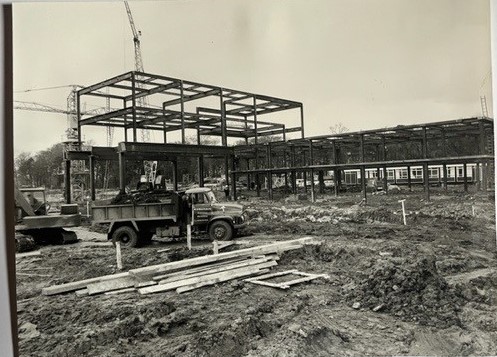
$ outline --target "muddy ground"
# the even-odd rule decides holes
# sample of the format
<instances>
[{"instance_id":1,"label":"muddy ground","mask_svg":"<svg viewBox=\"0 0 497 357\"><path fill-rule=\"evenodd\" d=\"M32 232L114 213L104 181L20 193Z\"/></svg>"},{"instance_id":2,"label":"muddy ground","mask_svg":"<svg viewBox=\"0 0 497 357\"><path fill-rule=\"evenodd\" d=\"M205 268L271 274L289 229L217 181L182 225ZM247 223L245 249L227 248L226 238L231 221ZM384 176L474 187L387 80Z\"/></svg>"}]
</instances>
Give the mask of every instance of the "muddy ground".
<instances>
[{"instance_id":1,"label":"muddy ground","mask_svg":"<svg viewBox=\"0 0 497 357\"><path fill-rule=\"evenodd\" d=\"M42 256L18 259L17 268L18 321L21 356L145 356L264 356L463 355L497 355L497 265L494 194L435 193L428 203L422 193L371 196L367 205L359 204L358 195L326 196L313 204L294 196L274 202L255 198L243 201L250 217L250 223L234 249L312 235L322 242L322 246L308 246L300 250L284 253L274 271L297 269L304 272L329 274L330 280L320 279L282 291L237 280L179 295L175 292L141 296L135 292L121 295L77 296L73 293L54 296L41 296L42 287L116 272L114 249L103 243L106 236L83 227L77 230L82 242L71 246L49 246L41 248ZM149 246L124 252L124 269L128 269L210 253L211 243L205 239L198 239L190 253L183 242L154 242ZM402 224L401 204L397 201L406 197L407 225ZM169 247L168 252L156 252Z\"/></svg>"}]
</instances>

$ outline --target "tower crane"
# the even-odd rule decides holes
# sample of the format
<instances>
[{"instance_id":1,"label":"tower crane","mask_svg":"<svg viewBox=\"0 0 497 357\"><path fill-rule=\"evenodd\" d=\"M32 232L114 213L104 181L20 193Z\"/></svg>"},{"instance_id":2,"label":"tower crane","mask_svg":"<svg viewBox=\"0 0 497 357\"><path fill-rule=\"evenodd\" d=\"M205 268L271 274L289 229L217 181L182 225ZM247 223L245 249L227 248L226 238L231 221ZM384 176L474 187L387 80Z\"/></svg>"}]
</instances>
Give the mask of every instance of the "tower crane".
<instances>
[{"instance_id":1,"label":"tower crane","mask_svg":"<svg viewBox=\"0 0 497 357\"><path fill-rule=\"evenodd\" d=\"M142 56L141 52L140 41L141 31L137 31L133 18L131 10L129 6L128 1L124 1L125 6L129 21L133 36L134 49L135 63L135 70L139 72L144 72ZM156 175L157 161L144 161L144 168L145 174L144 181L150 182L154 184ZM141 129L141 138L143 142L150 142L150 135L149 131L145 129ZM142 107L147 107L148 105L146 95L137 99L137 106ZM136 84L137 88L143 88L142 83L138 81Z\"/></svg>"}]
</instances>

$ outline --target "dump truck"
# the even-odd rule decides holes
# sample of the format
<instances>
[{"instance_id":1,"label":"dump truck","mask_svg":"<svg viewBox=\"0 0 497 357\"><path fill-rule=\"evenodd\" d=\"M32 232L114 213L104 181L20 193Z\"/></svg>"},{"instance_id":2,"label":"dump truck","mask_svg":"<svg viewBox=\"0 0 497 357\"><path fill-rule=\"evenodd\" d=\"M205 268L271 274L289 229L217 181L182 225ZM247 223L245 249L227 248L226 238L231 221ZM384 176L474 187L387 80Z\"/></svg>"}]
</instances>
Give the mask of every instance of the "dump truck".
<instances>
[{"instance_id":1,"label":"dump truck","mask_svg":"<svg viewBox=\"0 0 497 357\"><path fill-rule=\"evenodd\" d=\"M76 204L72 204L61 205L60 212L50 212L50 206L46 199L46 195L45 188L41 187L29 188L21 188L15 187L16 223L15 227L16 235L16 250L20 252L33 249L38 244L67 244L77 242L77 236L75 232L66 230L66 228L79 226L81 222L81 217Z\"/></svg>"},{"instance_id":2,"label":"dump truck","mask_svg":"<svg viewBox=\"0 0 497 357\"><path fill-rule=\"evenodd\" d=\"M198 187L181 192L171 191L155 195L158 202L147 202L93 206L91 209L93 222L99 224L109 224L107 237L114 242L119 241L122 247L135 247L149 242L155 234L158 237L181 237L185 234L189 223L193 232L207 232L212 240L231 240L246 223L246 219L242 205L224 202L217 202L215 195L210 188Z\"/></svg>"}]
</instances>

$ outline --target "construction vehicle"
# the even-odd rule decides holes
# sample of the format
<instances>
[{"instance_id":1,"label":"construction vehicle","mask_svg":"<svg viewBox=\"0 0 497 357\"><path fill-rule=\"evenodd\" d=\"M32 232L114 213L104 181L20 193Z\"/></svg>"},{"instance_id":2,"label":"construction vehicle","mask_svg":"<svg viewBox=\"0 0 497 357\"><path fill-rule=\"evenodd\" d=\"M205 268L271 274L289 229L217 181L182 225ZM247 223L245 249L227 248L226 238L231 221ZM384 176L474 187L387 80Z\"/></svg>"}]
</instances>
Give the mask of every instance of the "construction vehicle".
<instances>
[{"instance_id":1,"label":"construction vehicle","mask_svg":"<svg viewBox=\"0 0 497 357\"><path fill-rule=\"evenodd\" d=\"M119 241L122 247L135 247L150 241L154 234L158 237L179 237L184 235L187 229L187 225L190 224L193 232L207 232L212 240L231 240L238 230L244 226L246 221L242 206L238 204L218 203L214 194L210 188L200 187L190 189L183 192L161 190L152 192L155 202L133 203L99 206L92 207L93 222L100 224L109 224L108 231L108 239L114 242Z\"/></svg>"},{"instance_id":2,"label":"construction vehicle","mask_svg":"<svg viewBox=\"0 0 497 357\"><path fill-rule=\"evenodd\" d=\"M16 230L16 250L19 252L33 249L38 244L67 244L77 242L77 237L75 232L66 230L65 228L79 226L81 221L81 217L76 204L72 204L61 205L60 214L53 214L49 213L50 207L46 199L45 188L20 188L15 187L16 221L15 232Z\"/></svg>"}]
</instances>

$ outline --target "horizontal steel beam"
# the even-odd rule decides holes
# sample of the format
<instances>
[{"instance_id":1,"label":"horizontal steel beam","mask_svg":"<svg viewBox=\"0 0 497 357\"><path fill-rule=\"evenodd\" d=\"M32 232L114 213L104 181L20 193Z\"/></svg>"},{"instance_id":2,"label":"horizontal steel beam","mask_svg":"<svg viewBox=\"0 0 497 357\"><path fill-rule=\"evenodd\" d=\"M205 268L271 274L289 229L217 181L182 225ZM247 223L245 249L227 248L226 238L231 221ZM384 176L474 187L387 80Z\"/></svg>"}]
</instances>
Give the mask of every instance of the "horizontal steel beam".
<instances>
[{"instance_id":1,"label":"horizontal steel beam","mask_svg":"<svg viewBox=\"0 0 497 357\"><path fill-rule=\"evenodd\" d=\"M187 96L183 96L183 99L180 98L164 102L163 103L163 107L179 104L182 102L184 103L185 102L203 98L212 95L218 94L220 90L218 89L213 89L211 90L193 95Z\"/></svg>"},{"instance_id":2,"label":"horizontal steel beam","mask_svg":"<svg viewBox=\"0 0 497 357\"><path fill-rule=\"evenodd\" d=\"M112 84L118 83L124 80L125 80L131 79L132 75L132 72L128 72L111 78L93 85L84 88L77 91L78 95L84 95L96 90L103 88Z\"/></svg>"}]
</instances>

